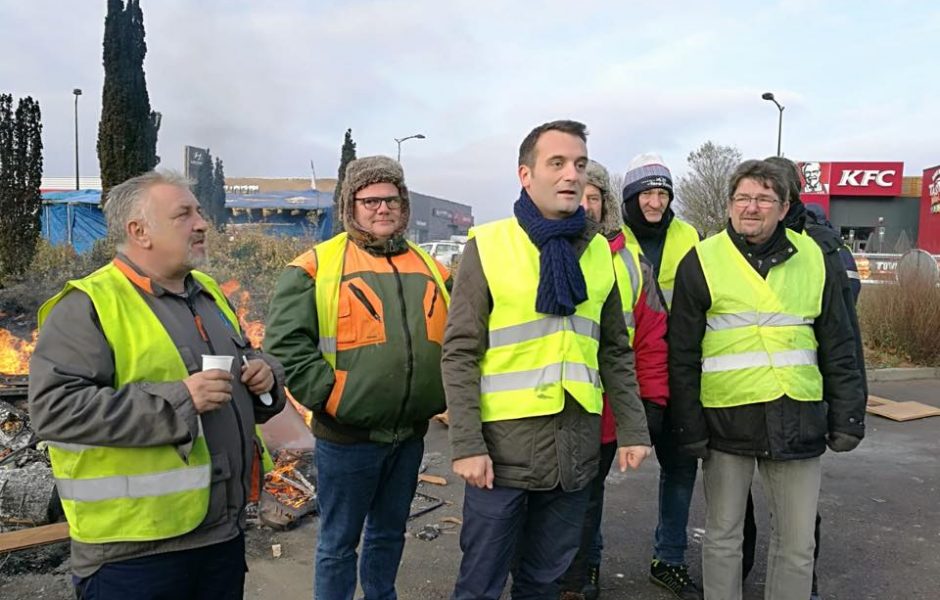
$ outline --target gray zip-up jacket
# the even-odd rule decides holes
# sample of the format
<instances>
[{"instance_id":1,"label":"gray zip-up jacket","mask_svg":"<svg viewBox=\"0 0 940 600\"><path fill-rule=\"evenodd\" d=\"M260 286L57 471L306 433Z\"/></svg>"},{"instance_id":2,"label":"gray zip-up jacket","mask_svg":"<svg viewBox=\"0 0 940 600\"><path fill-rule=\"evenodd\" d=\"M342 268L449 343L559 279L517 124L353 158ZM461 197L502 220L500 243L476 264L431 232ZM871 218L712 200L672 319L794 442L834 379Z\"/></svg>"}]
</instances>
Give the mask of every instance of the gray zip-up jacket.
<instances>
[{"instance_id":1,"label":"gray zip-up jacket","mask_svg":"<svg viewBox=\"0 0 940 600\"><path fill-rule=\"evenodd\" d=\"M582 489L597 475L600 447L600 415L590 414L567 393L564 410L555 415L482 423L480 417L480 362L487 349L489 317L493 302L474 238L466 246L458 269L444 339L442 365L450 428L450 438L453 460L488 453L494 464L494 485L538 491L559 487L568 492ZM618 289L614 286L602 309L598 360L601 379L617 422L617 438L620 446L649 445L650 441L644 410L637 393L633 355L624 321ZM576 256L580 257L600 228L590 219L581 236L572 242ZM506 268L513 268L511 259L506 261Z\"/></svg>"},{"instance_id":2,"label":"gray zip-up jacket","mask_svg":"<svg viewBox=\"0 0 940 600\"><path fill-rule=\"evenodd\" d=\"M29 404L32 425L40 438L67 443L120 446L175 445L183 455L187 453L198 430L197 413L184 382L138 382L114 389L115 362L91 299L78 289L65 296L54 308L43 325L30 363ZM71 543L71 567L76 576L88 577L104 564L161 553L202 547L234 539L244 530L244 509L251 484L251 465L254 449L254 426L277 414L285 405L283 368L273 357L255 352L224 318L210 294L193 278L187 277L185 295L168 292L150 280L151 292L136 288L170 334L190 374L200 371L202 354L234 355L237 364L232 367L233 376L240 373L241 356L264 359L275 373L274 404L266 408L235 376L233 383L233 399L229 404L201 416L212 463L210 503L206 517L197 529L181 536L153 542ZM209 340L203 341L193 317L199 315Z\"/></svg>"}]
</instances>

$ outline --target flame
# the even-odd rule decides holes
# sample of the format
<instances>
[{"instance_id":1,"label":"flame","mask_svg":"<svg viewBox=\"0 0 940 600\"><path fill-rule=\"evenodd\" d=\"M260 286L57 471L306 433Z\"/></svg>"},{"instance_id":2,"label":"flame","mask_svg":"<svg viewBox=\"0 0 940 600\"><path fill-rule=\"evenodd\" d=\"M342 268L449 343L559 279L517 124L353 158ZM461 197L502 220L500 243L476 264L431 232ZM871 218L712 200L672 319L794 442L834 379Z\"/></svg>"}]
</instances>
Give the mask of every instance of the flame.
<instances>
[{"instance_id":1,"label":"flame","mask_svg":"<svg viewBox=\"0 0 940 600\"><path fill-rule=\"evenodd\" d=\"M285 482L284 477L297 481L298 479L295 467L300 457L290 455L285 453L278 457L277 466L274 470L266 474L264 488L268 493L272 494L279 503L292 508L300 508L312 500L312 496Z\"/></svg>"},{"instance_id":2,"label":"flame","mask_svg":"<svg viewBox=\"0 0 940 600\"><path fill-rule=\"evenodd\" d=\"M250 311L251 303L251 296L248 291L242 289L240 282L234 279L230 279L220 285L222 292L231 300L236 291L241 293L238 296L236 315L240 323L245 339L255 348L260 348L262 343L265 331L265 325L259 320L250 320L247 318Z\"/></svg>"},{"instance_id":3,"label":"flame","mask_svg":"<svg viewBox=\"0 0 940 600\"><path fill-rule=\"evenodd\" d=\"M251 302L250 292L242 290L240 294L238 305L237 314L240 323L241 323L244 336L254 348L260 348L262 343L265 331L265 325L259 320L250 320L247 318Z\"/></svg>"},{"instance_id":4,"label":"flame","mask_svg":"<svg viewBox=\"0 0 940 600\"><path fill-rule=\"evenodd\" d=\"M23 340L5 329L0 328L0 373L14 375L27 374L29 369L29 360L35 348L38 330L32 332L31 340Z\"/></svg>"}]
</instances>

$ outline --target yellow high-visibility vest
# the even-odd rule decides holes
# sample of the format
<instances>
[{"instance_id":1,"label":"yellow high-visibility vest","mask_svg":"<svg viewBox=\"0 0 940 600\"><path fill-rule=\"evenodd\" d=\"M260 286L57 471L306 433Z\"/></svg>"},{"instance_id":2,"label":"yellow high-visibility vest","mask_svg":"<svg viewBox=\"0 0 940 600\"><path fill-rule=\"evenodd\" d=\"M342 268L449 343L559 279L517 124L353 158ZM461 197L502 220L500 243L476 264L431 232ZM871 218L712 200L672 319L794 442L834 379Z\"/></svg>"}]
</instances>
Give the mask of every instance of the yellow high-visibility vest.
<instances>
[{"instance_id":1,"label":"yellow high-visibility vest","mask_svg":"<svg viewBox=\"0 0 940 600\"><path fill-rule=\"evenodd\" d=\"M823 256L817 244L808 237L786 230L787 237L796 249L795 254L779 265L772 267L766 280L759 275L736 247L726 230L700 243L697 252L711 297L711 306L707 312L707 325L702 345L701 401L704 407L719 408L772 401L784 395L799 401L820 401L822 397L822 377L817 365L817 342L812 325L821 312L825 273Z\"/></svg>"},{"instance_id":2,"label":"yellow high-visibility vest","mask_svg":"<svg viewBox=\"0 0 940 600\"><path fill-rule=\"evenodd\" d=\"M211 459L200 421L198 433L186 462L182 459L174 446L130 447L100 446L49 441L50 462L72 538L83 543L100 543L159 540L178 536L194 530L203 520L208 510L211 478ZM163 382L184 380L189 374L175 344L164 327L131 282L113 262L82 279L69 281L61 292L43 304L39 311L40 327L58 302L73 289L81 290L91 299L115 360L114 389L139 381ZM218 308L238 332L238 320L215 281L203 273L193 271L192 275L213 297ZM255 433L262 448L265 470L273 466L256 426Z\"/></svg>"},{"instance_id":3,"label":"yellow high-visibility vest","mask_svg":"<svg viewBox=\"0 0 940 600\"><path fill-rule=\"evenodd\" d=\"M673 218L668 227L663 249L662 258L658 272L657 279L668 309L671 309L674 285L678 265L692 247L699 242L699 234L692 226L677 218ZM625 225L624 230L628 247L637 254L642 254L641 246L632 231Z\"/></svg>"},{"instance_id":4,"label":"yellow high-visibility vest","mask_svg":"<svg viewBox=\"0 0 940 600\"><path fill-rule=\"evenodd\" d=\"M603 406L602 387L598 367L598 354L602 306L616 283L608 242L599 234L591 241L579 260L586 284L588 297L571 316L556 316L536 312L535 305L539 280L540 254L514 217L473 228L470 235L475 238L483 269L493 300L493 309L489 316L488 347L481 362L481 420L485 422L555 414L563 410L566 391L589 413L599 414Z\"/></svg>"}]
</instances>

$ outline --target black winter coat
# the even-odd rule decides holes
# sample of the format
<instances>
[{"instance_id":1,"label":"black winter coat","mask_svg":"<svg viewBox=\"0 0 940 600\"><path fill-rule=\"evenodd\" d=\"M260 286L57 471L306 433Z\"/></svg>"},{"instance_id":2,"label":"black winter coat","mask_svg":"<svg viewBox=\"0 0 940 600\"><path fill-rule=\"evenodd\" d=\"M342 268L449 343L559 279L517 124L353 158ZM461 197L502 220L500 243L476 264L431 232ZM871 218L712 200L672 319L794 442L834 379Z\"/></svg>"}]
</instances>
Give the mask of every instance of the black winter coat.
<instances>
[{"instance_id":1,"label":"black winter coat","mask_svg":"<svg viewBox=\"0 0 940 600\"><path fill-rule=\"evenodd\" d=\"M817 359L823 378L823 402L796 401L784 395L771 402L726 408L704 408L700 402L701 350L711 298L696 250L692 249L678 266L672 309L669 320L669 363L672 417L674 432L680 445L688 447L708 441L708 448L724 452L780 460L805 459L821 455L825 451L827 433L838 432L862 438L864 434L865 397L863 380L857 365L854 332L842 298L842 274L827 260L821 313L813 325L818 344ZM798 250L787 239L781 224L767 243L751 246L732 229L729 222L728 231L735 245L757 272L765 279L771 269L783 264Z\"/></svg>"}]
</instances>

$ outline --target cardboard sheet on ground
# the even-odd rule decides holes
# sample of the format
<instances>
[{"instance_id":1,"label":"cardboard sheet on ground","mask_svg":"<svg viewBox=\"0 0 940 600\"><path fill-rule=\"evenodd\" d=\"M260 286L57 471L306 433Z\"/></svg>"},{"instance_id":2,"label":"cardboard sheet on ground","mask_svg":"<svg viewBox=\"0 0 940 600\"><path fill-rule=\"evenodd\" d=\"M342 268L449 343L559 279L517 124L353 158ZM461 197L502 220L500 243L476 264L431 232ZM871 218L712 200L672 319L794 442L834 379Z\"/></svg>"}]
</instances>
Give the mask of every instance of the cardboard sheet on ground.
<instances>
[{"instance_id":1,"label":"cardboard sheet on ground","mask_svg":"<svg viewBox=\"0 0 940 600\"><path fill-rule=\"evenodd\" d=\"M940 416L940 408L933 407L922 403L913 401L899 402L894 401L873 395L869 395L866 409L868 413L901 422L935 416Z\"/></svg>"}]
</instances>

